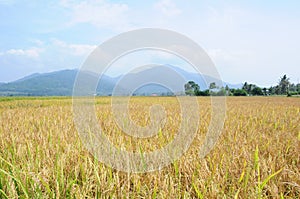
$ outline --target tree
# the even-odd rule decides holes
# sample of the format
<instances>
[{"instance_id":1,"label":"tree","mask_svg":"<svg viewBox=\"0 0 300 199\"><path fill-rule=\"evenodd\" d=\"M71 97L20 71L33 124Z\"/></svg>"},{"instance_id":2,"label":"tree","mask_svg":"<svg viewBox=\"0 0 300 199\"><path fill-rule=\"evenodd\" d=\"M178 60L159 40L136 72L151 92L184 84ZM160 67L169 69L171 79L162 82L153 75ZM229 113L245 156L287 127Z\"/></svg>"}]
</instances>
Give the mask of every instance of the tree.
<instances>
[{"instance_id":1,"label":"tree","mask_svg":"<svg viewBox=\"0 0 300 199\"><path fill-rule=\"evenodd\" d=\"M245 82L242 88L243 90L248 91L249 90L249 86L247 82Z\"/></svg>"},{"instance_id":2,"label":"tree","mask_svg":"<svg viewBox=\"0 0 300 199\"><path fill-rule=\"evenodd\" d=\"M229 91L229 86L227 84L225 87L226 92L227 91Z\"/></svg>"},{"instance_id":3,"label":"tree","mask_svg":"<svg viewBox=\"0 0 300 199\"><path fill-rule=\"evenodd\" d=\"M269 95L274 95L275 93L275 89L272 85L268 90Z\"/></svg>"},{"instance_id":4,"label":"tree","mask_svg":"<svg viewBox=\"0 0 300 199\"><path fill-rule=\"evenodd\" d=\"M229 96L230 94L230 89L228 85L225 86L226 95Z\"/></svg>"},{"instance_id":5,"label":"tree","mask_svg":"<svg viewBox=\"0 0 300 199\"><path fill-rule=\"evenodd\" d=\"M253 88L251 92L252 95L264 95L261 88L256 86L256 87Z\"/></svg>"},{"instance_id":6,"label":"tree","mask_svg":"<svg viewBox=\"0 0 300 199\"><path fill-rule=\"evenodd\" d=\"M193 88L194 90L194 94L197 95L198 95L198 94L200 91L200 86L197 84L195 84Z\"/></svg>"},{"instance_id":7,"label":"tree","mask_svg":"<svg viewBox=\"0 0 300 199\"><path fill-rule=\"evenodd\" d=\"M281 94L281 90L279 85L275 86L274 90L274 94L279 95Z\"/></svg>"},{"instance_id":8,"label":"tree","mask_svg":"<svg viewBox=\"0 0 300 199\"><path fill-rule=\"evenodd\" d=\"M203 91L201 91L199 90L196 94L196 96L209 96L210 94L209 90L207 89Z\"/></svg>"},{"instance_id":9,"label":"tree","mask_svg":"<svg viewBox=\"0 0 300 199\"><path fill-rule=\"evenodd\" d=\"M253 84L247 84L249 83L245 82L242 88L244 90L249 94L252 94L252 90L257 86Z\"/></svg>"},{"instance_id":10,"label":"tree","mask_svg":"<svg viewBox=\"0 0 300 199\"><path fill-rule=\"evenodd\" d=\"M189 96L193 95L197 95L197 94L200 90L200 89L199 85L194 82L195 81L191 81L187 82L184 86L186 95L191 95Z\"/></svg>"},{"instance_id":11,"label":"tree","mask_svg":"<svg viewBox=\"0 0 300 199\"><path fill-rule=\"evenodd\" d=\"M233 91L233 95L236 96L247 96L247 92L243 89L236 89Z\"/></svg>"},{"instance_id":12,"label":"tree","mask_svg":"<svg viewBox=\"0 0 300 199\"><path fill-rule=\"evenodd\" d=\"M289 86L290 84L289 79L286 74L285 76L284 74L284 76L280 78L279 85L278 84L279 88L278 87L279 91L279 94L283 94L284 95L289 93Z\"/></svg>"},{"instance_id":13,"label":"tree","mask_svg":"<svg viewBox=\"0 0 300 199\"><path fill-rule=\"evenodd\" d=\"M263 91L263 95L267 96L268 95L267 90L267 88L265 87L261 90Z\"/></svg>"},{"instance_id":14,"label":"tree","mask_svg":"<svg viewBox=\"0 0 300 199\"><path fill-rule=\"evenodd\" d=\"M288 97L290 94L290 96L294 95L298 95L299 94L300 84L298 84L300 83L296 84L293 83L289 85L288 93Z\"/></svg>"},{"instance_id":15,"label":"tree","mask_svg":"<svg viewBox=\"0 0 300 199\"><path fill-rule=\"evenodd\" d=\"M215 95L218 96L224 96L228 95L226 90L223 86L218 92L217 91Z\"/></svg>"},{"instance_id":16,"label":"tree","mask_svg":"<svg viewBox=\"0 0 300 199\"><path fill-rule=\"evenodd\" d=\"M190 81L184 85L185 90L185 94L187 95L191 95L189 96L194 95L194 91L192 85L195 84L193 81Z\"/></svg>"},{"instance_id":17,"label":"tree","mask_svg":"<svg viewBox=\"0 0 300 199\"><path fill-rule=\"evenodd\" d=\"M245 82L242 88L244 90L250 95L267 95L267 90L265 87L264 90L265 88L264 93L262 89L254 84L249 84L246 82Z\"/></svg>"},{"instance_id":18,"label":"tree","mask_svg":"<svg viewBox=\"0 0 300 199\"><path fill-rule=\"evenodd\" d=\"M217 88L216 84L217 83L213 82L211 83L210 84L209 89L213 89Z\"/></svg>"},{"instance_id":19,"label":"tree","mask_svg":"<svg viewBox=\"0 0 300 199\"><path fill-rule=\"evenodd\" d=\"M292 82L289 86L289 91L292 92L297 92L297 89L295 84L293 83Z\"/></svg>"}]
</instances>

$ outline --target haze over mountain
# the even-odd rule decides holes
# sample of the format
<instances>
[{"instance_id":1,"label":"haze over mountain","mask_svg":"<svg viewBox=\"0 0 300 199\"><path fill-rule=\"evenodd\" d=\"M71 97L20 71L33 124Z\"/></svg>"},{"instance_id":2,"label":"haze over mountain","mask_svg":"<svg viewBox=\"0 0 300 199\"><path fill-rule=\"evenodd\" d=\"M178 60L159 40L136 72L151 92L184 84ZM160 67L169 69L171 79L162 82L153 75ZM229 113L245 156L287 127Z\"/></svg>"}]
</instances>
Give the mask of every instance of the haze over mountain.
<instances>
[{"instance_id":1,"label":"haze over mountain","mask_svg":"<svg viewBox=\"0 0 300 199\"><path fill-rule=\"evenodd\" d=\"M164 94L165 95L170 94L174 92L179 93L184 91L184 82L177 82L177 85L173 86L174 90L173 91L161 85L153 83L150 83L146 85L137 86L134 91L128 89L129 85L133 85L134 83L146 78L150 79L156 77L157 79L161 79L165 78L168 83L173 79L167 79L168 75L170 75L170 71L174 71L182 76L185 82L192 80L196 82L200 87L203 90L208 88L209 83L214 82L214 78L205 76L205 79L209 81L206 83L202 77L195 73L189 72L174 66L168 65L164 65L167 67L154 67L130 73L124 76L112 77L105 75L103 75L94 94L107 96L112 94L116 85L118 85L118 95L127 95L131 94L136 95L150 95L155 94L160 95ZM77 76L78 70L62 70L49 73L35 73L15 81L7 83L0 83L0 95L9 96L18 96L16 95L25 96L71 96L73 92L73 88L76 76ZM97 75L87 71L84 75L87 81L93 80L98 81ZM223 85L227 85L231 88L237 88L241 87L241 84L237 85L233 85L229 83L224 82ZM131 80L124 83L124 79ZM169 67L169 71L165 70Z\"/></svg>"}]
</instances>

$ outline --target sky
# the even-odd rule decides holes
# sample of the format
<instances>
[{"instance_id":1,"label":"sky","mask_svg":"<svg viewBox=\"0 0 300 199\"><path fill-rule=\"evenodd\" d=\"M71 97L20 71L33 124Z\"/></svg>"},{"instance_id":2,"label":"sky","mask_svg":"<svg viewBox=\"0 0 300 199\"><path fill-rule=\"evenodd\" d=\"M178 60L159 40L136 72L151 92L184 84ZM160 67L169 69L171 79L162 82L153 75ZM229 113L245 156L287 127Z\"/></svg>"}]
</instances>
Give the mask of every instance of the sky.
<instances>
[{"instance_id":1,"label":"sky","mask_svg":"<svg viewBox=\"0 0 300 199\"><path fill-rule=\"evenodd\" d=\"M36 72L40 73L66 69L80 68L91 52L103 42L121 33L141 28L161 28L175 31L185 35L199 44L207 53L214 63L222 79L227 82L234 83L242 83L246 81L261 86L277 85L280 77L286 74L290 78L291 82L298 83L300 79L300 1L286 0L268 0L264 1L254 0L249 1L217 0L212 1L208 0L150 0L144 1L100 0L86 0L82 1L70 0L38 1L30 0L0 0L0 82L6 82L13 81ZM157 53L155 61L164 64L173 63L172 56ZM146 58L138 63L151 61L151 55L155 54L151 51ZM132 56L128 61L134 62L134 59L140 59L145 56ZM183 63L178 61L177 66Z\"/></svg>"}]
</instances>

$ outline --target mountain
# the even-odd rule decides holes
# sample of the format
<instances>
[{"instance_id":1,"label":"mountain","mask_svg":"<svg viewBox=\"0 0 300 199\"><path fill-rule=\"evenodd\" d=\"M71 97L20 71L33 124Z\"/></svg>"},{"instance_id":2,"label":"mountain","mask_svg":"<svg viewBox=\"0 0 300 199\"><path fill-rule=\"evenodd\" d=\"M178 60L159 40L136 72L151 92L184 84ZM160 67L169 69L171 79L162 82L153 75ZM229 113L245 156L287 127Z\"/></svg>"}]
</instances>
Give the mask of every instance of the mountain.
<instances>
[{"instance_id":1,"label":"mountain","mask_svg":"<svg viewBox=\"0 0 300 199\"><path fill-rule=\"evenodd\" d=\"M230 89L231 88L241 88L243 84L236 84L236 85L228 83L206 75L200 75L196 73L189 72L175 66L166 64L167 65L158 66L154 65L152 66L144 67L141 69L135 70L125 76L120 76L114 79L114 83L123 87L119 91L117 86L114 94L119 95L151 95L155 94L162 95L160 94L169 95L173 93L178 94L183 92L185 83L191 80L195 82L200 86L201 90L208 89L211 82L220 82L219 87L228 85ZM154 82L159 82L165 84L163 85L159 84ZM144 82L148 82L148 84L144 85L143 84ZM143 85L137 88L136 86L138 85ZM133 89L135 91L132 93Z\"/></svg>"},{"instance_id":2,"label":"mountain","mask_svg":"<svg viewBox=\"0 0 300 199\"><path fill-rule=\"evenodd\" d=\"M168 66L164 65L163 66L149 65L149 66L134 70L127 74L118 78L117 86L115 88L114 94L117 95L132 95L130 94L137 95L156 95L154 94L160 95L162 94L169 95L172 93L181 93L184 89L184 85L187 81L174 71L174 69Z\"/></svg>"},{"instance_id":3,"label":"mountain","mask_svg":"<svg viewBox=\"0 0 300 199\"><path fill-rule=\"evenodd\" d=\"M103 75L98 84L96 91L97 95L111 95L115 89L115 95L148 95L159 94L157 95L165 94L178 93L184 90L184 84L188 81L192 80L199 84L201 89L207 89L207 85L202 77L195 73L188 72L175 66L167 65L160 67L157 66L134 71L124 76L111 77ZM9 96L21 95L24 96L71 96L73 92L73 87L78 71L76 70L62 70L49 73L35 73L15 81L7 83L0 83L0 95ZM83 80L88 83L91 82L97 83L98 79L97 75L91 72L84 72L82 76ZM223 83L232 88L240 87L242 85L234 85ZM209 83L214 81L214 79L210 77L205 77L205 79L209 80ZM148 83L144 85L139 83L147 81ZM172 89L166 88L168 85ZM176 73L176 72L180 74L181 78ZM157 82L162 82L162 84L156 83Z\"/></svg>"},{"instance_id":4,"label":"mountain","mask_svg":"<svg viewBox=\"0 0 300 199\"><path fill-rule=\"evenodd\" d=\"M57 96L66 95L71 95L72 93L73 84L77 72L74 70L65 70L59 71L49 73L39 74L34 74L23 78L16 81L0 85L0 93L3 95L25 95L44 96L59 95Z\"/></svg>"},{"instance_id":5,"label":"mountain","mask_svg":"<svg viewBox=\"0 0 300 199\"><path fill-rule=\"evenodd\" d=\"M204 90L209 88L209 84L213 82L219 82L220 80L214 78L206 75L200 75L197 73L189 72L182 69L178 67L170 65L166 65L169 67L170 67L183 76L187 82L188 81L191 80L195 82L199 85L201 90ZM232 84L227 82L221 81L222 83L222 85L218 85L219 87L223 86L224 88L226 85L230 88L234 88L235 89L240 88L244 85L242 83L238 84Z\"/></svg>"},{"instance_id":6,"label":"mountain","mask_svg":"<svg viewBox=\"0 0 300 199\"><path fill-rule=\"evenodd\" d=\"M57 71L49 73L45 73L41 74L37 73L30 75L18 80L8 83L0 84L0 95L8 96L6 95L15 96L71 96L73 92L73 88L76 76L78 71L76 70L60 70L62 71ZM101 88L97 89L97 93L101 93L102 95L106 95L110 93L114 86L114 83L112 78L104 76L101 80ZM98 79L94 74L90 73L83 73L87 81L92 80Z\"/></svg>"},{"instance_id":7,"label":"mountain","mask_svg":"<svg viewBox=\"0 0 300 199\"><path fill-rule=\"evenodd\" d=\"M29 75L22 78L18 80L14 81L15 82L21 82L26 80L31 79L38 76L43 75L40 73L36 73Z\"/></svg>"}]
</instances>

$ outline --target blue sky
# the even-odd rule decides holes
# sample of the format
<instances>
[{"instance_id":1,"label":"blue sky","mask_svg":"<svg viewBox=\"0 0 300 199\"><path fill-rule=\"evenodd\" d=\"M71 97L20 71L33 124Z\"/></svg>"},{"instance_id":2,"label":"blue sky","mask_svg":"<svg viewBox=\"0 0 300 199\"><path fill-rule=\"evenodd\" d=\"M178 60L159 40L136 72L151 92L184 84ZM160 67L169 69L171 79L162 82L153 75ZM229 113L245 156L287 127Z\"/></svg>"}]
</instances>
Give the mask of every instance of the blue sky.
<instances>
[{"instance_id":1,"label":"blue sky","mask_svg":"<svg viewBox=\"0 0 300 199\"><path fill-rule=\"evenodd\" d=\"M231 1L219 0L211 1L194 0L184 1L160 0L150 1L92 0L80 1L64 0L52 1L0 0L0 82L12 81L35 72L46 72L64 69L79 68L95 47L111 37L126 31L147 27L158 28L164 28L176 31L185 35L192 39L205 49L214 62L223 80L232 83L240 83L246 81L263 86L276 85L280 76L286 74L290 77L292 82L298 83L300 79L300 1L269 1ZM172 62L169 57L162 55L166 60L156 59L162 62Z\"/></svg>"}]
</instances>

